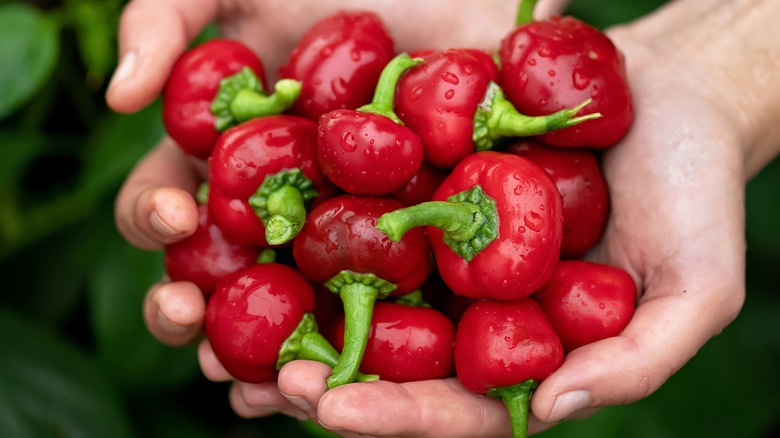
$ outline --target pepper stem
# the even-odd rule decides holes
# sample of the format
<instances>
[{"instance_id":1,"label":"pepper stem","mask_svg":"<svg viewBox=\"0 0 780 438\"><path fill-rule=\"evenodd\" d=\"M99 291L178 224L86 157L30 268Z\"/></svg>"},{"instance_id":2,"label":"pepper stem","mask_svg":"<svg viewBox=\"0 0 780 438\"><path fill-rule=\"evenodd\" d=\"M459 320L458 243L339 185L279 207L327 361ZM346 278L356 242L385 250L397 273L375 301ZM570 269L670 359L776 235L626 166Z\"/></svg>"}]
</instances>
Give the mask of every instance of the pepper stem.
<instances>
[{"instance_id":1,"label":"pepper stem","mask_svg":"<svg viewBox=\"0 0 780 438\"><path fill-rule=\"evenodd\" d=\"M232 126L253 118L282 113L292 105L299 96L301 88L301 82L291 79L280 79L274 86L274 93L269 95L264 91L261 83L250 67L244 67L240 72L221 80L219 89L211 105L211 111L215 116L215 126L218 131L223 131Z\"/></svg>"},{"instance_id":2,"label":"pepper stem","mask_svg":"<svg viewBox=\"0 0 780 438\"><path fill-rule=\"evenodd\" d=\"M259 188L247 201L266 227L265 236L268 243L272 245L280 245L288 242L300 232L306 220L306 204L317 195L312 182L301 173L299 168L283 171L267 176Z\"/></svg>"},{"instance_id":3,"label":"pepper stem","mask_svg":"<svg viewBox=\"0 0 780 438\"><path fill-rule=\"evenodd\" d=\"M525 137L539 135L552 131L577 125L583 122L601 117L600 113L592 113L576 117L575 116L581 109L591 102L590 98L572 108L567 108L554 113L542 116L530 116L520 113L505 96L503 92L497 84L490 82L486 95L475 114L474 121L473 139L477 150L483 150L494 149L499 141L512 137Z\"/></svg>"},{"instance_id":4,"label":"pepper stem","mask_svg":"<svg viewBox=\"0 0 780 438\"><path fill-rule=\"evenodd\" d=\"M343 304L345 322L344 335L344 346L337 362L333 367L333 371L326 382L329 389L352 382L356 379L357 373L364 354L370 330L374 304L377 299L386 297L395 289L395 285L372 274L362 274L349 271L343 271L326 282L325 286L330 290L340 296Z\"/></svg>"},{"instance_id":5,"label":"pepper stem","mask_svg":"<svg viewBox=\"0 0 780 438\"><path fill-rule=\"evenodd\" d=\"M533 391L538 385L537 381L530 379L519 384L506 387L494 388L488 391L488 396L502 400L509 413L513 438L527 438L530 399Z\"/></svg>"},{"instance_id":6,"label":"pepper stem","mask_svg":"<svg viewBox=\"0 0 780 438\"><path fill-rule=\"evenodd\" d=\"M319 333L314 315L311 313L306 313L302 318L297 328L285 341L280 349L276 369L280 369L283 365L293 360L300 359L317 361L333 367L339 359L339 352ZM355 381L371 381L380 379L377 375L368 375L361 373L357 373Z\"/></svg>"},{"instance_id":7,"label":"pepper stem","mask_svg":"<svg viewBox=\"0 0 780 438\"><path fill-rule=\"evenodd\" d=\"M394 241L399 241L410 229L421 226L431 226L444 231L443 240L455 252L465 259L469 261L497 237L498 217L495 201L484 193L481 186L477 185L472 188L449 197L447 201L430 201L389 212L379 217L376 227Z\"/></svg>"},{"instance_id":8,"label":"pepper stem","mask_svg":"<svg viewBox=\"0 0 780 438\"><path fill-rule=\"evenodd\" d=\"M533 13L537 0L520 0L519 2L515 20L515 26L519 26L533 22Z\"/></svg>"},{"instance_id":9,"label":"pepper stem","mask_svg":"<svg viewBox=\"0 0 780 438\"><path fill-rule=\"evenodd\" d=\"M411 58L405 51L395 57L385 66L380 75L371 103L364 105L357 109L358 111L374 113L382 115L391 119L397 123L403 125L402 121L398 118L393 109L397 84L401 76L409 69L424 62L422 58Z\"/></svg>"}]
</instances>

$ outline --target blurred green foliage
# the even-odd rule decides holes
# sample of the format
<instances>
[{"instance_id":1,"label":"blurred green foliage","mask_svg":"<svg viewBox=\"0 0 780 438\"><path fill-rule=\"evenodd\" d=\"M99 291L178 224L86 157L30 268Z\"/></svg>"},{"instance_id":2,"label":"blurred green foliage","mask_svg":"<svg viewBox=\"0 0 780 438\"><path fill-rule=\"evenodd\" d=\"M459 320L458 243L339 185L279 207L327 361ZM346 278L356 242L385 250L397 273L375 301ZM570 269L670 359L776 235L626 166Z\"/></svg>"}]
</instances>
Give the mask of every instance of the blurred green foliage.
<instances>
[{"instance_id":1,"label":"blurred green foliage","mask_svg":"<svg viewBox=\"0 0 780 438\"><path fill-rule=\"evenodd\" d=\"M317 427L280 416L253 420L240 419L229 409L226 385L207 382L198 371L195 348L172 349L159 344L146 332L141 317L141 303L148 287L163 275L161 253L140 251L126 244L113 227L113 201L120 184L136 162L163 133L158 103L134 115L113 114L105 105L102 97L116 58L116 27L124 0L43 0L0 2L0 271L2 298L0 309L0 437L125 437L317 436ZM776 265L780 258L780 163L777 159L752 181L747 188L748 298L741 316L650 398L629 406L604 409L589 419L564 423L544 433L543 437L769 437L780 433L780 378L775 370L780 360L780 303ZM570 12L601 28L625 21L659 7L664 1L574 0Z\"/></svg>"}]
</instances>

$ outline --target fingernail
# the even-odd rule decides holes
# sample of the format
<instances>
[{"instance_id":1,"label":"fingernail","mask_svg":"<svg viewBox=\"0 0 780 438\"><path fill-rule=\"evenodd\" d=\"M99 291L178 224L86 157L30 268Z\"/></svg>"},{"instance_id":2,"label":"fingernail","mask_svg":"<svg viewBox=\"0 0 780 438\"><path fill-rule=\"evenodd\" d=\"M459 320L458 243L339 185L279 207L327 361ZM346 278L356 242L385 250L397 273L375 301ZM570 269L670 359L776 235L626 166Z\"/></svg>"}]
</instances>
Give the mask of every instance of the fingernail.
<instances>
[{"instance_id":1,"label":"fingernail","mask_svg":"<svg viewBox=\"0 0 780 438\"><path fill-rule=\"evenodd\" d=\"M111 80L111 84L123 81L132 75L136 65L137 57L136 52L131 51L122 56L122 57L117 68L116 69Z\"/></svg>"},{"instance_id":2,"label":"fingernail","mask_svg":"<svg viewBox=\"0 0 780 438\"><path fill-rule=\"evenodd\" d=\"M165 236L173 236L182 232L177 230L164 220L162 218L156 209L151 212L149 220L152 226L156 231Z\"/></svg>"},{"instance_id":3,"label":"fingernail","mask_svg":"<svg viewBox=\"0 0 780 438\"><path fill-rule=\"evenodd\" d=\"M551 422L557 422L564 419L576 411L586 408L590 406L590 395L588 391L582 390L576 390L558 396L552 409L548 421Z\"/></svg>"}]
</instances>

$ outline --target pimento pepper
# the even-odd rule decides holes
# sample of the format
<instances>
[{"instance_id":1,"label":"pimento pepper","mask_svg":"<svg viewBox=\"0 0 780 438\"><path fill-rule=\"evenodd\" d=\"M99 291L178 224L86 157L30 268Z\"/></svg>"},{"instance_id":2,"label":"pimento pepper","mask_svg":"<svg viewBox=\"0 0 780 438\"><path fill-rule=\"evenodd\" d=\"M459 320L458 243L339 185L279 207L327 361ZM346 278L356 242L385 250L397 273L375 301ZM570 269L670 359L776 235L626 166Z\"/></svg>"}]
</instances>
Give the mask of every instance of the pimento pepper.
<instances>
[{"instance_id":1,"label":"pimento pepper","mask_svg":"<svg viewBox=\"0 0 780 438\"><path fill-rule=\"evenodd\" d=\"M514 438L527 437L529 405L532 392L539 383L560 367L564 358L564 352L559 338L539 304L531 298L524 298L516 301L502 302L491 300L477 301L466 310L459 322L455 342L455 368L458 379L467 388L479 394L486 394L491 397L501 399L508 409Z\"/></svg>"},{"instance_id":2,"label":"pimento pepper","mask_svg":"<svg viewBox=\"0 0 780 438\"><path fill-rule=\"evenodd\" d=\"M411 178L407 184L387 195L393 198L408 206L414 205L431 200L434 193L441 183L446 177L448 173L444 170L433 166L423 161L416 174Z\"/></svg>"},{"instance_id":3,"label":"pimento pepper","mask_svg":"<svg viewBox=\"0 0 780 438\"><path fill-rule=\"evenodd\" d=\"M610 199L608 187L603 175L597 158L592 150L581 148L566 148L550 147L530 139L523 139L510 145L505 151L527 157L545 169L552 178L561 193L563 202L563 238L561 248L561 258L572 259L582 258L601 238L607 223L610 207Z\"/></svg>"},{"instance_id":4,"label":"pimento pepper","mask_svg":"<svg viewBox=\"0 0 780 438\"><path fill-rule=\"evenodd\" d=\"M552 180L543 168L524 157L495 151L483 151L469 155L454 168L435 193L432 201L408 207L383 215L376 225L393 240L399 240L407 231L420 226L426 226L439 272L446 284L457 294L473 298L494 298L504 300L515 300L529 295L542 286L552 273L559 258L562 235L562 202L560 193Z\"/></svg>"},{"instance_id":5,"label":"pimento pepper","mask_svg":"<svg viewBox=\"0 0 780 438\"><path fill-rule=\"evenodd\" d=\"M240 42L227 39L213 39L188 50L175 63L164 88L162 97L163 109L163 121L167 132L185 153L204 159L208 157L221 131L238 122L261 116L280 113L290 106L300 91L300 83L292 80L279 81L276 85L276 92L270 96L266 94L267 87L263 63L257 55Z\"/></svg>"},{"instance_id":6,"label":"pimento pepper","mask_svg":"<svg viewBox=\"0 0 780 438\"><path fill-rule=\"evenodd\" d=\"M290 266L271 262L243 268L223 278L208 302L204 322L204 331L219 361L235 379L251 383L261 383L275 379L279 370L285 363L297 359L317 360L334 367L339 353L319 332L312 312L314 308L314 293L311 285L304 276ZM376 376L361 375L356 376L356 380L376 380Z\"/></svg>"},{"instance_id":7,"label":"pimento pepper","mask_svg":"<svg viewBox=\"0 0 780 438\"><path fill-rule=\"evenodd\" d=\"M363 195L385 195L406 185L419 169L423 158L423 148L419 135L402 124L393 111L393 104L398 80L404 72L421 61L403 53L394 58L382 71L372 102L355 110L349 109L334 110L321 116L319 122L317 152L320 165L324 174L337 186L349 193Z\"/></svg>"},{"instance_id":8,"label":"pimento pepper","mask_svg":"<svg viewBox=\"0 0 780 438\"><path fill-rule=\"evenodd\" d=\"M500 83L508 98L520 112L531 115L545 114L573 106L586 99L591 99L588 110L599 112L603 117L591 122L541 135L540 139L547 144L564 147L608 148L618 142L627 132L633 119L633 104L623 56L606 35L597 29L573 17L567 16L555 16L543 21L533 21L532 13L537 0L521 0L518 11L517 26L502 39L498 53L501 65Z\"/></svg>"},{"instance_id":9,"label":"pimento pepper","mask_svg":"<svg viewBox=\"0 0 780 438\"><path fill-rule=\"evenodd\" d=\"M261 246L286 244L299 232L305 221L307 206L316 198L330 194L333 188L320 170L316 157L316 145L317 127L315 122L298 116L277 115L257 118L243 123L228 130L219 138L209 161L209 209L214 221L231 242Z\"/></svg>"},{"instance_id":10,"label":"pimento pepper","mask_svg":"<svg viewBox=\"0 0 780 438\"><path fill-rule=\"evenodd\" d=\"M339 360L327 382L330 388L351 382L359 368L366 347L374 303L381 298L404 295L417 290L432 270L429 241L422 229L414 230L396 242L390 240L375 227L377 219L385 213L404 206L394 199L351 195L341 195L324 200L310 211L306 224L293 242L293 257L298 267L305 276L316 283L324 283L330 291L341 296L345 317L345 345Z\"/></svg>"},{"instance_id":11,"label":"pimento pepper","mask_svg":"<svg viewBox=\"0 0 780 438\"><path fill-rule=\"evenodd\" d=\"M579 260L561 260L548 282L533 295L541 305L558 334L567 353L576 348L599 340L618 335L628 324L633 316L637 294L637 287L631 276L622 269L609 265Z\"/></svg>"},{"instance_id":12,"label":"pimento pepper","mask_svg":"<svg viewBox=\"0 0 780 438\"><path fill-rule=\"evenodd\" d=\"M294 113L316 121L321 114L338 109L354 109L370 102L382 69L395 56L394 42L378 15L365 11L341 11L327 17L314 25L305 33L291 53L289 60L279 71L280 77L298 80L303 84L300 95L290 110Z\"/></svg>"},{"instance_id":13,"label":"pimento pepper","mask_svg":"<svg viewBox=\"0 0 780 438\"><path fill-rule=\"evenodd\" d=\"M480 150L491 149L506 138L537 135L553 130L576 125L590 119L599 118L598 114L574 117L590 100L583 99L570 109L563 109L553 114L537 117L529 117L518 112L505 98L502 91L496 84L497 70L493 61L485 52L472 49L450 49L443 51L431 51L423 55L424 63L409 70L399 81L395 110L404 124L420 135L423 144L425 161L438 167L450 168L476 149Z\"/></svg>"},{"instance_id":14,"label":"pimento pepper","mask_svg":"<svg viewBox=\"0 0 780 438\"><path fill-rule=\"evenodd\" d=\"M379 376L383 381L402 382L445 378L451 376L454 370L454 357L453 352L455 333L455 327L447 316L431 307L413 306L385 301L375 303L366 349L360 368L362 372ZM343 349L344 329L343 317L338 323L334 346L339 350Z\"/></svg>"},{"instance_id":15,"label":"pimento pepper","mask_svg":"<svg viewBox=\"0 0 780 438\"><path fill-rule=\"evenodd\" d=\"M165 246L164 263L169 278L173 281L189 281L195 284L207 298L212 294L217 283L222 277L239 269L256 263L261 252L260 248L255 246L233 244L225 239L222 232L213 222L208 213L207 204L201 203L198 208L199 212L199 220L197 228L190 236Z\"/></svg>"}]
</instances>

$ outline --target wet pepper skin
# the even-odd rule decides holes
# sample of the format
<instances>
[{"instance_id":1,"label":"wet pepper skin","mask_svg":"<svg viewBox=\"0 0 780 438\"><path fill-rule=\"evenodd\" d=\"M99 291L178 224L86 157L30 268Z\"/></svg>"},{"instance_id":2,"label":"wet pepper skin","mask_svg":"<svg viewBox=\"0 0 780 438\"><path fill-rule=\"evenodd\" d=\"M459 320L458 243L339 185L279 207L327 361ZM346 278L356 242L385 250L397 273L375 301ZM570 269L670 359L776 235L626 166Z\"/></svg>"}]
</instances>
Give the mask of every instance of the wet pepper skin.
<instances>
[{"instance_id":1,"label":"wet pepper skin","mask_svg":"<svg viewBox=\"0 0 780 438\"><path fill-rule=\"evenodd\" d=\"M276 115L257 118L238 125L225 131L216 144L209 162L209 210L215 223L220 227L230 242L268 247L264 224L247 201L259 188L267 176L286 170L298 168L313 184L318 193L331 193L333 187L321 172L316 156L317 124L311 120L296 116Z\"/></svg>"},{"instance_id":2,"label":"wet pepper skin","mask_svg":"<svg viewBox=\"0 0 780 438\"><path fill-rule=\"evenodd\" d=\"M193 234L181 240L166 246L164 260L166 271L172 281L189 281L195 284L206 296L210 296L214 290L218 281L224 276L245 267L256 263L261 249L255 246L234 244L226 240L222 232L213 222L210 218L206 204L199 204L199 223Z\"/></svg>"},{"instance_id":3,"label":"wet pepper skin","mask_svg":"<svg viewBox=\"0 0 780 438\"><path fill-rule=\"evenodd\" d=\"M561 193L563 202L563 237L561 249L561 258L570 259L581 259L600 239L606 226L610 209L610 201L609 190L594 152L584 148L562 148L550 147L529 139L515 142L507 148L506 152L527 157L544 168L552 178Z\"/></svg>"},{"instance_id":4,"label":"wet pepper skin","mask_svg":"<svg viewBox=\"0 0 780 438\"><path fill-rule=\"evenodd\" d=\"M560 261L549 281L533 295L541 305L560 337L566 352L593 342L620 334L630 321L634 313L637 290L635 283L628 273L617 267L580 260Z\"/></svg>"},{"instance_id":5,"label":"wet pepper skin","mask_svg":"<svg viewBox=\"0 0 780 438\"><path fill-rule=\"evenodd\" d=\"M433 200L446 201L448 197L479 185L487 196L495 200L498 217L498 228L497 237L469 261L452 250L443 240L443 232L435 227L426 227L440 274L446 283L456 294L473 298L493 298L503 300L514 300L528 296L544 284L552 273L559 258L563 221L561 195L549 175L539 166L526 158L501 152L484 151L469 155L456 166L434 194Z\"/></svg>"},{"instance_id":6,"label":"wet pepper skin","mask_svg":"<svg viewBox=\"0 0 780 438\"><path fill-rule=\"evenodd\" d=\"M211 105L219 89L220 81L239 72L243 68L248 66L262 82L264 89L268 90L263 64L257 55L244 45L236 41L225 39L213 39L195 47L184 53L175 63L164 88L162 97L163 113L163 121L167 132L186 153L204 159L208 157L220 133L215 127L215 117L211 111Z\"/></svg>"},{"instance_id":7,"label":"wet pepper skin","mask_svg":"<svg viewBox=\"0 0 780 438\"><path fill-rule=\"evenodd\" d=\"M235 378L244 382L261 383L275 379L277 375L276 367L282 345L297 328L305 313L312 312L314 308L314 292L312 286L300 273L290 266L274 263L263 263L237 271L223 278L208 303L204 323L205 333L217 357L228 372Z\"/></svg>"},{"instance_id":8,"label":"wet pepper skin","mask_svg":"<svg viewBox=\"0 0 780 438\"><path fill-rule=\"evenodd\" d=\"M381 379L398 383L412 381L445 378L454 373L454 358L453 353L455 330L453 323L442 313L432 308L411 306L384 301L375 303L370 332L365 353L360 368L362 372L379 375ZM334 344L339 351L343 348L344 322L342 317L337 327L337 333Z\"/></svg>"},{"instance_id":9,"label":"wet pepper skin","mask_svg":"<svg viewBox=\"0 0 780 438\"><path fill-rule=\"evenodd\" d=\"M379 17L372 13L361 11L342 11L327 17L313 26L301 39L293 50L287 63L279 71L281 77L299 80L302 84L301 92L291 111L296 114L315 120L322 114L337 109L355 109L370 102L381 71L395 54L393 40Z\"/></svg>"},{"instance_id":10,"label":"wet pepper skin","mask_svg":"<svg viewBox=\"0 0 780 438\"><path fill-rule=\"evenodd\" d=\"M498 70L488 53L473 49L450 49L445 51L433 51L423 52L419 55L425 60L424 64L411 69L399 80L395 111L404 124L419 134L423 143L425 161L437 167L450 168L475 149L472 139L475 114L478 106L485 96L489 83L497 80Z\"/></svg>"},{"instance_id":11,"label":"wet pepper skin","mask_svg":"<svg viewBox=\"0 0 780 438\"><path fill-rule=\"evenodd\" d=\"M545 21L536 21L519 25L501 41L499 51L500 66L500 84L508 98L520 112L530 115L541 115L572 107L588 98L593 99L579 115L589 112L600 112L602 117L571 127L543 134L539 138L547 144L564 147L579 147L608 148L623 138L630 126L634 114L629 85L626 74L623 56L605 34L576 18L555 16Z\"/></svg>"}]
</instances>

